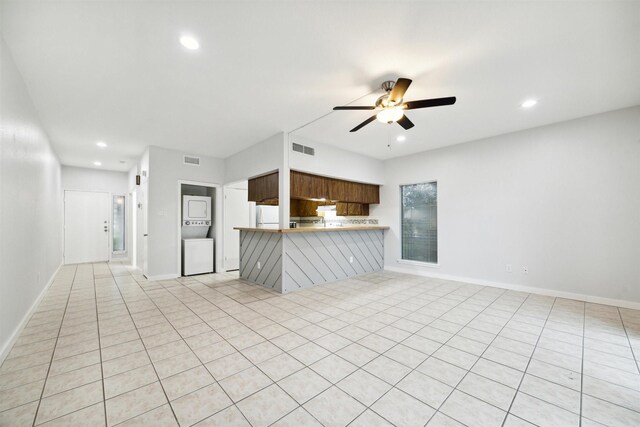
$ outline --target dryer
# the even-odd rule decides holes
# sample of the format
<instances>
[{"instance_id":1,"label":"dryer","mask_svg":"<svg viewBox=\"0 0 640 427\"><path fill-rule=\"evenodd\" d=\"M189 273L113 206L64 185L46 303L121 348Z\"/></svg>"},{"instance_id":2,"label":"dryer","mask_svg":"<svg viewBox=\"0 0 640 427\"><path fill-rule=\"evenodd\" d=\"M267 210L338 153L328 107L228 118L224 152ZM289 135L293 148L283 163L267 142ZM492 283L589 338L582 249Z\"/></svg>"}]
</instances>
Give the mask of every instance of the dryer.
<instances>
[{"instance_id":1,"label":"dryer","mask_svg":"<svg viewBox=\"0 0 640 427\"><path fill-rule=\"evenodd\" d=\"M182 274L185 276L197 274L212 273L214 270L214 239L207 237L213 222L211 204L211 197L203 196L190 196L184 195L183 199L182 222Z\"/></svg>"}]
</instances>

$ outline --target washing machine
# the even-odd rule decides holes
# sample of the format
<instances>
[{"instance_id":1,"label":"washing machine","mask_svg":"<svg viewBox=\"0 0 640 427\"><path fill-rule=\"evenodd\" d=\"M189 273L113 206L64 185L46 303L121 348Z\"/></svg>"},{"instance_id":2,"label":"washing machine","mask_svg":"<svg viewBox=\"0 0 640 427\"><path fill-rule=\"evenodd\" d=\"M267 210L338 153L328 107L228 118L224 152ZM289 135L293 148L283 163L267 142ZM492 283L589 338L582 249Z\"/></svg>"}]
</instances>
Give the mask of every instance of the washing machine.
<instances>
[{"instance_id":1,"label":"washing machine","mask_svg":"<svg viewBox=\"0 0 640 427\"><path fill-rule=\"evenodd\" d=\"M185 276L199 274L212 273L214 270L214 239L206 236L208 236L212 221L211 197L201 196L190 196L184 195L183 200L182 223L182 275Z\"/></svg>"},{"instance_id":2,"label":"washing machine","mask_svg":"<svg viewBox=\"0 0 640 427\"><path fill-rule=\"evenodd\" d=\"M190 238L188 239L182 239L182 257L183 275L186 276L199 274L212 273L214 269L214 265L213 261L214 257L214 238Z\"/></svg>"}]
</instances>

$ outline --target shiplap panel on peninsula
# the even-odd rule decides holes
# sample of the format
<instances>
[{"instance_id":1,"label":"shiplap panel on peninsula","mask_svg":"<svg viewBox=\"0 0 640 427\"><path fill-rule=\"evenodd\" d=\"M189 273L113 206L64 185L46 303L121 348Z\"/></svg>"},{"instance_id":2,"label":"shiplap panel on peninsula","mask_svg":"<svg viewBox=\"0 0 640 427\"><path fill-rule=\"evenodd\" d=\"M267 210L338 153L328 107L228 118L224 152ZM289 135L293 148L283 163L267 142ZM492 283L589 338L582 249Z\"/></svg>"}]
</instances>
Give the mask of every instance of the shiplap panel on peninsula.
<instances>
[{"instance_id":1,"label":"shiplap panel on peninsula","mask_svg":"<svg viewBox=\"0 0 640 427\"><path fill-rule=\"evenodd\" d=\"M282 292L282 243L283 235L280 233L268 233L249 231L241 231L240 236L240 277L263 286Z\"/></svg>"},{"instance_id":2,"label":"shiplap panel on peninsula","mask_svg":"<svg viewBox=\"0 0 640 427\"><path fill-rule=\"evenodd\" d=\"M285 234L283 268L284 272L282 286L283 292L288 292L319 284L326 283L362 274L381 271L384 265L383 258L383 230L363 230L361 231L342 231L303 233L291 233Z\"/></svg>"}]
</instances>

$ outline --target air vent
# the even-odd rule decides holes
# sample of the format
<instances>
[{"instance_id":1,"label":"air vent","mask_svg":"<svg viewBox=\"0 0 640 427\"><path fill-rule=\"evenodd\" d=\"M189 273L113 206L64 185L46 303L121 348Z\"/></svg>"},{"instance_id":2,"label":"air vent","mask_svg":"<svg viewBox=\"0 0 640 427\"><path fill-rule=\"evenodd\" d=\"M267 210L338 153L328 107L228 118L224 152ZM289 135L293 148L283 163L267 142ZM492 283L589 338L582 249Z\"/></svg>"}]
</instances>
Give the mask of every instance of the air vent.
<instances>
[{"instance_id":1,"label":"air vent","mask_svg":"<svg viewBox=\"0 0 640 427\"><path fill-rule=\"evenodd\" d=\"M315 154L315 150L313 147L307 146L302 145L297 143L292 143L292 151L298 152L304 154L314 156Z\"/></svg>"},{"instance_id":2,"label":"air vent","mask_svg":"<svg viewBox=\"0 0 640 427\"><path fill-rule=\"evenodd\" d=\"M185 155L183 158L184 160L184 164L199 166L200 164L200 159L199 157L189 156Z\"/></svg>"}]
</instances>

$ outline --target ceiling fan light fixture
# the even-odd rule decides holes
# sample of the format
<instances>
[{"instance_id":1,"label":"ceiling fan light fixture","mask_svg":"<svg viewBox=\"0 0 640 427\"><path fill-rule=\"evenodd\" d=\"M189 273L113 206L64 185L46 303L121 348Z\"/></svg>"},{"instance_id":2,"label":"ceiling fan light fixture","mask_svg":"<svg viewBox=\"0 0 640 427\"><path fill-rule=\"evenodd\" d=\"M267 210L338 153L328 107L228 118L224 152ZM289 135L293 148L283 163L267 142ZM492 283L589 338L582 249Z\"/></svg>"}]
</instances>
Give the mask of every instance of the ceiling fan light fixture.
<instances>
[{"instance_id":1,"label":"ceiling fan light fixture","mask_svg":"<svg viewBox=\"0 0 640 427\"><path fill-rule=\"evenodd\" d=\"M376 115L377 120L383 123L391 123L396 122L401 119L404 115L403 109L400 107L388 107L390 108L385 108Z\"/></svg>"}]
</instances>

